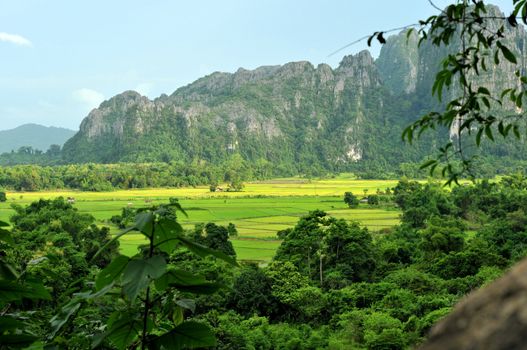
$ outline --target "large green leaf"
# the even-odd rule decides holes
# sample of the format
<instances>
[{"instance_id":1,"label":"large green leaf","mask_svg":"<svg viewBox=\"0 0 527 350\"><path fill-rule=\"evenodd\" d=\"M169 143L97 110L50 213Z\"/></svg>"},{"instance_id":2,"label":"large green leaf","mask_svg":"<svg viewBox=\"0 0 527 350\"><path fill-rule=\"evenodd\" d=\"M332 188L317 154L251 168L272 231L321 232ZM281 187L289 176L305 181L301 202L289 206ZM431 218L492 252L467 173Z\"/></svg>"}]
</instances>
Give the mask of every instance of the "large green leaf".
<instances>
[{"instance_id":1,"label":"large green leaf","mask_svg":"<svg viewBox=\"0 0 527 350\"><path fill-rule=\"evenodd\" d=\"M14 241L9 231L5 230L0 228L0 241L2 241L11 245L14 245Z\"/></svg>"},{"instance_id":2,"label":"large green leaf","mask_svg":"<svg viewBox=\"0 0 527 350\"><path fill-rule=\"evenodd\" d=\"M135 228L144 234L148 237L151 237L154 225L154 217L153 213L148 211L144 211L137 214L135 220Z\"/></svg>"},{"instance_id":3,"label":"large green leaf","mask_svg":"<svg viewBox=\"0 0 527 350\"><path fill-rule=\"evenodd\" d=\"M92 342L92 348L96 348L100 346L106 338L118 349L125 349L138 338L142 331L143 327L142 319L139 314L125 313L114 313L108 321L108 328L106 332L97 336L95 336ZM150 321L146 324L148 325L147 330L151 330L152 326L152 322Z\"/></svg>"},{"instance_id":4,"label":"large green leaf","mask_svg":"<svg viewBox=\"0 0 527 350\"><path fill-rule=\"evenodd\" d=\"M53 317L50 321L51 326L52 330L51 337L53 338L62 327L62 326L68 322L72 315L74 315L81 306L81 302L77 299L73 299L61 309L59 313Z\"/></svg>"},{"instance_id":5,"label":"large green leaf","mask_svg":"<svg viewBox=\"0 0 527 350\"><path fill-rule=\"evenodd\" d=\"M181 291L199 294L212 294L224 286L221 284L207 281L204 277L182 270L177 269L168 271L155 281L156 288L161 291L166 289L168 286L173 287Z\"/></svg>"},{"instance_id":6,"label":"large green leaf","mask_svg":"<svg viewBox=\"0 0 527 350\"><path fill-rule=\"evenodd\" d=\"M9 280L15 280L18 278L18 274L14 267L7 263L7 262L0 258L0 276L2 279Z\"/></svg>"},{"instance_id":7,"label":"large green leaf","mask_svg":"<svg viewBox=\"0 0 527 350\"><path fill-rule=\"evenodd\" d=\"M183 229L180 224L173 220L163 218L157 223L154 235L154 246L164 252L171 254L176 247L178 242L178 238L183 231Z\"/></svg>"},{"instance_id":8,"label":"large green leaf","mask_svg":"<svg viewBox=\"0 0 527 350\"><path fill-rule=\"evenodd\" d=\"M34 342L38 340L38 337L32 335L26 334L11 334L9 335L0 335L0 343L2 346L2 348L10 349L19 348L26 348Z\"/></svg>"},{"instance_id":9,"label":"large green leaf","mask_svg":"<svg viewBox=\"0 0 527 350\"><path fill-rule=\"evenodd\" d=\"M112 260L112 262L101 271L98 273L95 283L97 290L101 290L104 287L110 284L120 277L127 265L130 260L131 259L123 255L119 255L119 256Z\"/></svg>"},{"instance_id":10,"label":"large green leaf","mask_svg":"<svg viewBox=\"0 0 527 350\"><path fill-rule=\"evenodd\" d=\"M110 292L114 286L113 284L109 284L95 292L91 291L87 291L83 292L75 293L72 295L81 299L88 299L86 300L97 298Z\"/></svg>"},{"instance_id":11,"label":"large green leaf","mask_svg":"<svg viewBox=\"0 0 527 350\"><path fill-rule=\"evenodd\" d=\"M5 331L11 330L14 329L21 328L25 325L20 321L15 319L15 318L8 316L0 316L0 330Z\"/></svg>"},{"instance_id":12,"label":"large green leaf","mask_svg":"<svg viewBox=\"0 0 527 350\"><path fill-rule=\"evenodd\" d=\"M92 262L109 246L112 244L122 236L131 231L137 230L136 229L135 225L122 231L116 235L109 241L101 247L91 259Z\"/></svg>"},{"instance_id":13,"label":"large green leaf","mask_svg":"<svg viewBox=\"0 0 527 350\"><path fill-rule=\"evenodd\" d=\"M179 240L188 249L192 252L199 256L203 257L208 256L213 256L222 260L230 264L235 266L239 266L234 257L229 256L222 252L214 250L200 244L191 241L183 237L180 237Z\"/></svg>"},{"instance_id":14,"label":"large green leaf","mask_svg":"<svg viewBox=\"0 0 527 350\"><path fill-rule=\"evenodd\" d=\"M21 300L24 298L33 299L37 299L50 300L51 297L48 291L40 284L35 283L31 283L21 284L15 281L0 280L0 304L15 301Z\"/></svg>"},{"instance_id":15,"label":"large green leaf","mask_svg":"<svg viewBox=\"0 0 527 350\"><path fill-rule=\"evenodd\" d=\"M191 349L205 347L212 347L216 345L216 339L214 333L207 326L197 322L191 321L184 322L168 332L158 337L153 340L154 349L169 349L173 350L186 349Z\"/></svg>"},{"instance_id":16,"label":"large green leaf","mask_svg":"<svg viewBox=\"0 0 527 350\"><path fill-rule=\"evenodd\" d=\"M140 292L147 287L151 279L155 279L161 277L166 270L166 262L164 258L160 256L154 256L148 259L133 258L129 261L123 273L123 292L132 300L134 300Z\"/></svg>"}]
</instances>

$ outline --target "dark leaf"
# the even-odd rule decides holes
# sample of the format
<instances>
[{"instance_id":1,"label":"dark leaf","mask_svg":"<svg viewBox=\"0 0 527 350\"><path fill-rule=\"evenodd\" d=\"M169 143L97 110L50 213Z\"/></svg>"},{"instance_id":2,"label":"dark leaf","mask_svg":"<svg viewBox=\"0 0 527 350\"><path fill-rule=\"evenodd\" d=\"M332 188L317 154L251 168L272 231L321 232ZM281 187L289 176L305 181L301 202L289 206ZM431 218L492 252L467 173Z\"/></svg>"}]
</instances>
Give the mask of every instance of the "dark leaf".
<instances>
[{"instance_id":1,"label":"dark leaf","mask_svg":"<svg viewBox=\"0 0 527 350\"><path fill-rule=\"evenodd\" d=\"M9 232L10 231L3 230L5 229L0 229L0 241L2 241L11 245L14 245L14 241Z\"/></svg>"},{"instance_id":2,"label":"dark leaf","mask_svg":"<svg viewBox=\"0 0 527 350\"><path fill-rule=\"evenodd\" d=\"M144 234L148 237L151 237L153 229L154 221L154 216L152 212L148 211L144 211L137 214L135 220L136 220L135 224L135 228Z\"/></svg>"},{"instance_id":3,"label":"dark leaf","mask_svg":"<svg viewBox=\"0 0 527 350\"><path fill-rule=\"evenodd\" d=\"M106 338L119 350L126 349L131 343L137 339L143 328L142 319L137 315L127 313L121 314L117 313L112 316L108 322L108 330L104 333L95 337L92 343L92 348L96 348L100 346ZM150 320L148 329L152 329L152 324Z\"/></svg>"},{"instance_id":4,"label":"dark leaf","mask_svg":"<svg viewBox=\"0 0 527 350\"><path fill-rule=\"evenodd\" d=\"M75 314L82 304L79 301L74 299L64 306L57 315L53 316L53 317L50 321L52 331L51 338L53 338L62 327L65 323L66 324L73 314Z\"/></svg>"},{"instance_id":5,"label":"dark leaf","mask_svg":"<svg viewBox=\"0 0 527 350\"><path fill-rule=\"evenodd\" d=\"M500 49L504 57L510 62L514 64L517 64L517 61L516 57L505 45L501 44L498 41L498 46Z\"/></svg>"},{"instance_id":6,"label":"dark leaf","mask_svg":"<svg viewBox=\"0 0 527 350\"><path fill-rule=\"evenodd\" d=\"M49 292L45 289L43 285L35 283L31 283L21 284L14 281L0 280L0 304L3 302L10 302L20 300L24 298L31 299L35 299L50 300L51 298Z\"/></svg>"},{"instance_id":7,"label":"dark leaf","mask_svg":"<svg viewBox=\"0 0 527 350\"><path fill-rule=\"evenodd\" d=\"M380 32L377 36L377 40L378 40L380 44L385 44L386 42L385 38L383 36L383 32Z\"/></svg>"},{"instance_id":8,"label":"dark leaf","mask_svg":"<svg viewBox=\"0 0 527 350\"><path fill-rule=\"evenodd\" d=\"M9 280L16 280L19 276L17 272L14 268L14 267L7 263L7 262L0 258L0 276L2 279Z\"/></svg>"},{"instance_id":9,"label":"dark leaf","mask_svg":"<svg viewBox=\"0 0 527 350\"><path fill-rule=\"evenodd\" d=\"M146 260L137 258L135 258L130 260L127 265L124 271L122 280L123 284L123 291L132 301L136 298L139 292L146 288L150 282L150 279L155 279L161 277L164 273L166 269L166 262L164 258L160 256L154 256Z\"/></svg>"},{"instance_id":10,"label":"dark leaf","mask_svg":"<svg viewBox=\"0 0 527 350\"><path fill-rule=\"evenodd\" d=\"M174 350L212 347L216 345L216 339L214 333L206 326L200 323L192 321L184 322L168 332L153 340L154 349L169 349Z\"/></svg>"},{"instance_id":11,"label":"dark leaf","mask_svg":"<svg viewBox=\"0 0 527 350\"><path fill-rule=\"evenodd\" d=\"M0 316L0 330L6 331L9 330L20 328L22 328L25 324L20 321L15 319L15 318L8 316Z\"/></svg>"},{"instance_id":12,"label":"dark leaf","mask_svg":"<svg viewBox=\"0 0 527 350\"><path fill-rule=\"evenodd\" d=\"M214 250L200 244L191 241L183 237L178 240L188 249L192 252L201 257L209 256L213 256L222 260L234 266L239 266L235 259L235 258L227 255L222 252Z\"/></svg>"},{"instance_id":13,"label":"dark leaf","mask_svg":"<svg viewBox=\"0 0 527 350\"><path fill-rule=\"evenodd\" d=\"M7 349L20 348L26 348L34 342L38 340L38 337L32 335L26 334L13 334L11 335L0 335L0 344Z\"/></svg>"},{"instance_id":14,"label":"dark leaf","mask_svg":"<svg viewBox=\"0 0 527 350\"><path fill-rule=\"evenodd\" d=\"M490 125L486 125L484 129L485 131L486 136L491 140L494 141L494 139Z\"/></svg>"},{"instance_id":15,"label":"dark leaf","mask_svg":"<svg viewBox=\"0 0 527 350\"><path fill-rule=\"evenodd\" d=\"M154 246L164 252L171 254L176 247L178 243L178 238L183 231L183 229L180 224L173 220L165 219L161 219L156 226L156 229L154 235Z\"/></svg>"},{"instance_id":16,"label":"dark leaf","mask_svg":"<svg viewBox=\"0 0 527 350\"><path fill-rule=\"evenodd\" d=\"M99 273L96 278L95 284L97 290L101 290L104 287L110 284L120 277L126 266L131 259L125 256L121 255L112 260L112 262L101 271Z\"/></svg>"}]
</instances>

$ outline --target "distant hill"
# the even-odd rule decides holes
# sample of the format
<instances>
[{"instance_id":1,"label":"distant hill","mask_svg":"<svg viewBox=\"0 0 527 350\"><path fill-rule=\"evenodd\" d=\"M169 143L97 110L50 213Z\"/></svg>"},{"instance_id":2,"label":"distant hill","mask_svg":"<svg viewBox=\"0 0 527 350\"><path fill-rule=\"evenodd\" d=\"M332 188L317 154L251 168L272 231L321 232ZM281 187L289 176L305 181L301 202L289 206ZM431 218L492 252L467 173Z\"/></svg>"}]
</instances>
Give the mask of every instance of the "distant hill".
<instances>
[{"instance_id":1,"label":"distant hill","mask_svg":"<svg viewBox=\"0 0 527 350\"><path fill-rule=\"evenodd\" d=\"M74 135L76 131L64 128L54 127L48 127L36 124L25 124L13 129L0 131L0 153L9 152L12 150L17 150L23 146L28 146L45 151L53 144L63 145L66 141Z\"/></svg>"}]
</instances>

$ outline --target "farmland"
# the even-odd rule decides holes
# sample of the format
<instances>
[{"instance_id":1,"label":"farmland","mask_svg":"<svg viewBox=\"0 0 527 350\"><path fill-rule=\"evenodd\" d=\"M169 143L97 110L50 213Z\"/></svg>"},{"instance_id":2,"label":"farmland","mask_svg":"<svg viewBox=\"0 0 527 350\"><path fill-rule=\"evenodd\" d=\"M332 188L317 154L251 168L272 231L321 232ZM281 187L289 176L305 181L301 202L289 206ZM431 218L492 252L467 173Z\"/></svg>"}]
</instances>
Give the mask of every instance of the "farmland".
<instances>
[{"instance_id":1,"label":"farmland","mask_svg":"<svg viewBox=\"0 0 527 350\"><path fill-rule=\"evenodd\" d=\"M205 222L214 222L221 225L226 225L231 222L235 224L240 235L232 241L240 260L269 261L280 243L276 236L276 232L295 225L299 218L311 210L320 209L337 218L357 221L375 231L398 224L399 211L389 210L362 205L355 209L348 209L341 197L346 190L360 196L395 186L398 181L374 180L355 180L349 177L344 176L335 179L325 180L284 179L246 184L243 192L210 192L207 186L192 188L129 190L106 192L86 192L64 191L42 192L11 192L7 194L8 201L0 204L0 220L7 221L12 213L11 204L25 205L40 198L69 197L75 198L75 205L79 211L92 214L100 225L110 226L113 232L117 232L117 228L108 224L109 218L120 213L122 208L126 206L138 207L167 202L170 197L179 198L181 204L187 211L188 217L180 216L180 221L185 228L192 228L195 224ZM125 235L121 240L121 248L124 254L133 255L138 245L144 242L141 235Z\"/></svg>"}]
</instances>

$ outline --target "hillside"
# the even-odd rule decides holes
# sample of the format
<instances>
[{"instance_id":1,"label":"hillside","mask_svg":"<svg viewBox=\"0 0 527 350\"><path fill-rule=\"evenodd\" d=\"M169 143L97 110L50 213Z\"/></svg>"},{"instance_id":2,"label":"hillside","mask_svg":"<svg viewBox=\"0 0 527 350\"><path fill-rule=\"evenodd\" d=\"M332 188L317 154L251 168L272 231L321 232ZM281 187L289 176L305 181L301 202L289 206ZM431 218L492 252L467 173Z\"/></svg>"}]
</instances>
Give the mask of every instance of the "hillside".
<instances>
[{"instance_id":1,"label":"hillside","mask_svg":"<svg viewBox=\"0 0 527 350\"><path fill-rule=\"evenodd\" d=\"M366 166L369 170L397 168L401 162L420 162L449 136L448 130L440 130L437 134L428 136L416 145L408 146L403 144L400 137L402 131L408 123L438 104L430 96L431 85L441 60L449 52L427 45L415 46L415 38L410 38L410 46L406 45L406 32L389 38L376 62L367 51L344 57L337 68L322 63L316 67L308 62L293 62L278 66L265 66L252 70L240 69L234 73L213 73L177 90L169 96L165 95L151 100L133 91L126 91L104 102L84 119L77 134L65 144L63 156L66 162L133 162L172 161L186 163L192 162L220 164L237 153L252 164L271 162L276 168L303 173L321 170L351 170ZM515 80L514 72L510 65L502 62L476 81L494 92ZM522 155L525 147L518 142L511 146L499 141L496 145L483 145L484 154L504 158L516 158ZM506 28L509 47L525 62L525 29ZM450 49L457 48L454 42Z\"/></svg>"},{"instance_id":2,"label":"hillside","mask_svg":"<svg viewBox=\"0 0 527 350\"><path fill-rule=\"evenodd\" d=\"M36 124L24 124L13 129L0 131L0 153L15 151L23 146L27 146L44 151L48 149L50 145L54 144L63 146L62 145L77 132L69 129L56 127L48 127Z\"/></svg>"}]
</instances>

